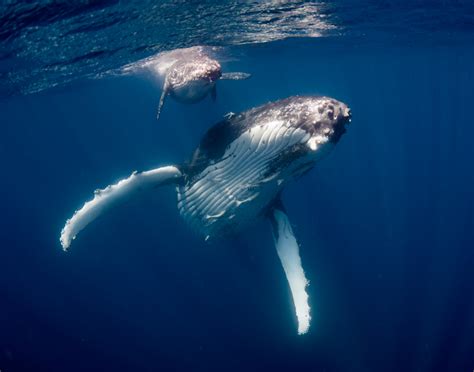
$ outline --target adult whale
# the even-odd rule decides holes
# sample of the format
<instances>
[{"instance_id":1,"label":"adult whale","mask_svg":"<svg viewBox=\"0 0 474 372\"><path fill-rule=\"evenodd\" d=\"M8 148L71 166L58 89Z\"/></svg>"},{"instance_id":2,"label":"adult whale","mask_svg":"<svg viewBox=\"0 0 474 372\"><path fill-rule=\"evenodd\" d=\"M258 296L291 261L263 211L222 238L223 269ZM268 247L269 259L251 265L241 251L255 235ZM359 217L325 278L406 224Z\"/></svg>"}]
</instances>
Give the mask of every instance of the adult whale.
<instances>
[{"instance_id":1,"label":"adult whale","mask_svg":"<svg viewBox=\"0 0 474 372\"><path fill-rule=\"evenodd\" d=\"M306 333L310 323L310 310L306 288L308 283L301 264L299 249L281 199L281 192L288 183L306 173L338 142L351 118L350 110L345 104L329 97L305 96L295 96L261 106L236 115L231 115L211 128L205 135L189 161L180 166L167 166L139 173L133 172L131 176L101 190L97 190L93 199L85 204L66 223L61 233L60 241L64 250L68 249L75 236L91 222L111 207L137 194L155 192L157 185L176 184L178 199L178 208L183 218L197 231L207 239L244 229L256 219L262 217L268 218L272 225L275 245L290 287L298 321L298 334Z\"/></svg>"}]
</instances>

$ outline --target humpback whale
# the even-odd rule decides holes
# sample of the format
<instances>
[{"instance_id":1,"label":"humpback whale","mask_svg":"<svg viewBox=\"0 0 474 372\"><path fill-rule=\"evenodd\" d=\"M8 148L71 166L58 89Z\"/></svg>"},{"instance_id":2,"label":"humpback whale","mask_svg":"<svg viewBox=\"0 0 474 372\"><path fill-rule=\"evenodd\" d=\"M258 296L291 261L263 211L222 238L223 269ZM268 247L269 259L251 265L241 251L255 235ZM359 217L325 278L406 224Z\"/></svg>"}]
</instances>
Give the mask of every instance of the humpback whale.
<instances>
[{"instance_id":1,"label":"humpback whale","mask_svg":"<svg viewBox=\"0 0 474 372\"><path fill-rule=\"evenodd\" d=\"M164 53L149 66L159 75L164 75L164 83L157 111L157 118L158 120L167 95L170 96L177 101L183 103L196 103L202 100L210 93L213 100L217 98L216 83L219 80L243 80L249 78L251 74L240 72L236 72L222 73L221 64L208 52L212 49L199 46L189 48L179 49Z\"/></svg>"},{"instance_id":2,"label":"humpback whale","mask_svg":"<svg viewBox=\"0 0 474 372\"><path fill-rule=\"evenodd\" d=\"M298 323L298 333L303 334L308 331L311 317L307 291L308 281L302 266L298 245L282 201L281 193L286 185L306 173L334 147L346 130L346 125L351 121L351 114L347 105L330 97L318 96L294 96L254 108L239 114L229 115L208 130L189 160L181 165L170 165L142 172L134 172L127 178L96 192L92 200L85 203L66 223L61 233L60 240L63 249L67 250L78 233L94 220L108 210L135 195L155 192L157 186L175 185L177 193L177 204L180 214L189 225L206 239L213 238L240 231L259 218L268 218L272 227L275 246L290 288Z\"/></svg>"}]
</instances>

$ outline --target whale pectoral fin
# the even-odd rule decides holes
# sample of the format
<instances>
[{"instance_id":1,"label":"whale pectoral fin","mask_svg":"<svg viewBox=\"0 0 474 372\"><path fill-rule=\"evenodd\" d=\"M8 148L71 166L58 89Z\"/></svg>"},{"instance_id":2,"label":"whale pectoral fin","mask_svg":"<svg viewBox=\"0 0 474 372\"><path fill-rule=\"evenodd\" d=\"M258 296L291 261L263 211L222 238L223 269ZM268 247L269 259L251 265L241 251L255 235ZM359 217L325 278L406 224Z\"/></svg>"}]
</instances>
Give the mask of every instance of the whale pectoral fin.
<instances>
[{"instance_id":1,"label":"whale pectoral fin","mask_svg":"<svg viewBox=\"0 0 474 372\"><path fill-rule=\"evenodd\" d=\"M182 175L179 169L173 166L167 166L143 172L133 172L128 178L120 180L118 183L108 186L104 189L95 191L93 199L87 202L78 210L74 214L66 223L61 232L60 241L64 250L68 249L72 241L80 231L102 214L114 206L118 205L136 195L142 193L149 192L158 186L177 182L181 179Z\"/></svg>"},{"instance_id":2,"label":"whale pectoral fin","mask_svg":"<svg viewBox=\"0 0 474 372\"><path fill-rule=\"evenodd\" d=\"M217 92L216 85L214 85L211 91L211 97L213 102L215 102L217 98Z\"/></svg>"},{"instance_id":3,"label":"whale pectoral fin","mask_svg":"<svg viewBox=\"0 0 474 372\"><path fill-rule=\"evenodd\" d=\"M245 80L251 77L251 74L242 72L232 72L230 73L222 73L221 78L219 79L226 80Z\"/></svg>"},{"instance_id":4,"label":"whale pectoral fin","mask_svg":"<svg viewBox=\"0 0 474 372\"><path fill-rule=\"evenodd\" d=\"M277 205L271 210L269 217L271 221L274 240L277 252L281 262L289 284L292 296L298 323L298 334L305 334L309 329L311 317L306 288L308 284L304 271L302 267L298 244L294 235L286 213L281 205Z\"/></svg>"},{"instance_id":5,"label":"whale pectoral fin","mask_svg":"<svg viewBox=\"0 0 474 372\"><path fill-rule=\"evenodd\" d=\"M164 104L166 98L168 94L168 86L167 82L165 82L160 99L157 110L157 114L156 119L158 120L160 116L162 108Z\"/></svg>"}]
</instances>

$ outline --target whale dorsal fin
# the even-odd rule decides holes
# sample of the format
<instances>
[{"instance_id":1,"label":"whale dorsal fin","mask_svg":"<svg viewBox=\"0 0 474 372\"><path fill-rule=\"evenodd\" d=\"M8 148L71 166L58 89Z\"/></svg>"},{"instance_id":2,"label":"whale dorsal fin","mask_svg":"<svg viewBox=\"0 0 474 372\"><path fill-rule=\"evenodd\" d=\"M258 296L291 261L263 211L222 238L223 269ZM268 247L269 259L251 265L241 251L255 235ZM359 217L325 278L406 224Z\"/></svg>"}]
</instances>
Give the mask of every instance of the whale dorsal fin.
<instances>
[{"instance_id":1,"label":"whale dorsal fin","mask_svg":"<svg viewBox=\"0 0 474 372\"><path fill-rule=\"evenodd\" d=\"M245 80L251 77L251 74L242 72L231 72L229 73L222 73L221 77L219 78L222 80Z\"/></svg>"},{"instance_id":2,"label":"whale dorsal fin","mask_svg":"<svg viewBox=\"0 0 474 372\"><path fill-rule=\"evenodd\" d=\"M295 237L290 223L288 217L279 198L274 204L269 212L269 217L271 222L275 246L289 284L292 296L298 323L298 334L303 334L307 332L309 328L311 319L306 288L308 284L304 271L302 267L298 244Z\"/></svg>"},{"instance_id":3,"label":"whale dorsal fin","mask_svg":"<svg viewBox=\"0 0 474 372\"><path fill-rule=\"evenodd\" d=\"M68 249L72 241L80 231L97 218L113 207L121 204L125 201L140 194L152 192L156 187L172 183L178 183L182 177L181 171L176 166L166 166L142 172L133 172L129 177L122 180L101 190L95 190L93 199L87 202L78 210L74 214L72 218L68 219L61 233L60 241L64 250Z\"/></svg>"}]
</instances>

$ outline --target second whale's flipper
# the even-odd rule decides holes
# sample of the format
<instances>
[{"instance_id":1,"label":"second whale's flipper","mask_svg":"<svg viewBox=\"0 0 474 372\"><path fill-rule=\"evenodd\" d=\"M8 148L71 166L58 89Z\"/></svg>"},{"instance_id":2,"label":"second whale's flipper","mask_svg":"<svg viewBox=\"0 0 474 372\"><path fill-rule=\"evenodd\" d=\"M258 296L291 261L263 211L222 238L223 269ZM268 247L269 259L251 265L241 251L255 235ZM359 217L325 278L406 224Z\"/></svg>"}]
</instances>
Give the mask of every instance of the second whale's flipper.
<instances>
[{"instance_id":1,"label":"second whale's flipper","mask_svg":"<svg viewBox=\"0 0 474 372\"><path fill-rule=\"evenodd\" d=\"M270 212L270 218L273 230L274 241L278 255L280 259L289 284L292 296L298 322L298 334L305 334L309 329L311 317L306 288L308 284L304 271L302 267L298 244L294 235L289 221L285 211L281 206L275 206Z\"/></svg>"},{"instance_id":2,"label":"second whale's flipper","mask_svg":"<svg viewBox=\"0 0 474 372\"><path fill-rule=\"evenodd\" d=\"M162 92L158 106L157 110L157 114L156 119L158 120L160 116L162 108L164 104L166 97L168 94L169 86L167 81L165 81L165 83L163 87Z\"/></svg>"},{"instance_id":3,"label":"second whale's flipper","mask_svg":"<svg viewBox=\"0 0 474 372\"><path fill-rule=\"evenodd\" d=\"M128 178L121 180L116 184L107 186L105 189L95 191L93 199L87 202L78 210L74 214L66 223L61 233L60 241L64 250L68 249L72 241L80 231L97 218L112 207L119 204L140 193L144 193L152 191L156 187L166 184L179 182L182 176L180 170L174 166L167 166L143 172L133 172Z\"/></svg>"},{"instance_id":4,"label":"second whale's flipper","mask_svg":"<svg viewBox=\"0 0 474 372\"><path fill-rule=\"evenodd\" d=\"M251 77L251 74L242 72L231 72L229 73L222 73L221 77L219 78L222 80L245 80Z\"/></svg>"}]
</instances>

